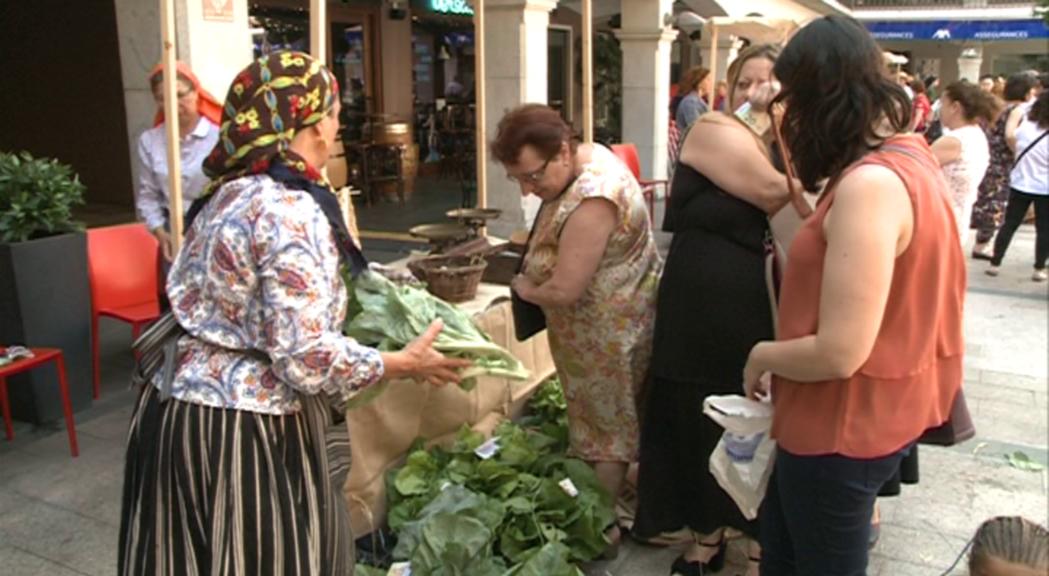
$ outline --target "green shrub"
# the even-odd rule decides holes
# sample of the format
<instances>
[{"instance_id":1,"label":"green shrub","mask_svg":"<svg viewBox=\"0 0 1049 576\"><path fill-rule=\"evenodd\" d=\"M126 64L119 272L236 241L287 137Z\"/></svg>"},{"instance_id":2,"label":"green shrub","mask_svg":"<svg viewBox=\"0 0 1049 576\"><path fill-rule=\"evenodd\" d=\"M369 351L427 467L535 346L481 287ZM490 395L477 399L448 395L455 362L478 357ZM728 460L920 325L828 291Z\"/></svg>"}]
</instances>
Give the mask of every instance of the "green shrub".
<instances>
[{"instance_id":1,"label":"green shrub","mask_svg":"<svg viewBox=\"0 0 1049 576\"><path fill-rule=\"evenodd\" d=\"M0 243L20 242L77 230L82 227L72 219L72 208L83 203L84 186L70 167L52 159L33 158L27 151L19 153L0 153Z\"/></svg>"}]
</instances>

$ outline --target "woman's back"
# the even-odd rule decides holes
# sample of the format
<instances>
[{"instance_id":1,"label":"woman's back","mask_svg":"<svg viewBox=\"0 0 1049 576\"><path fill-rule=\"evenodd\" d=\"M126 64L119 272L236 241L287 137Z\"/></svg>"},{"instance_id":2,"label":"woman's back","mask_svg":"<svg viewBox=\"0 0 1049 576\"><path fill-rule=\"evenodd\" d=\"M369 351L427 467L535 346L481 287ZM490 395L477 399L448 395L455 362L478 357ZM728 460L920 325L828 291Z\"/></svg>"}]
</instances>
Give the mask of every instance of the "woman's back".
<instances>
[{"instance_id":1,"label":"woman's back","mask_svg":"<svg viewBox=\"0 0 1049 576\"><path fill-rule=\"evenodd\" d=\"M943 166L942 170L947 181L952 204L960 235L964 239L968 229L973 205L978 194L979 186L990 163L989 145L985 132L979 125L971 124L952 131L943 138L956 138L961 144L960 157L955 161Z\"/></svg>"},{"instance_id":2,"label":"woman's back","mask_svg":"<svg viewBox=\"0 0 1049 576\"><path fill-rule=\"evenodd\" d=\"M740 375L749 349L757 340L772 337L772 322L764 276L764 247L768 229L766 215L758 208L721 190L708 178L683 162L675 172L664 228L674 233L660 285L652 367L653 375L680 381L704 381L728 391L738 391Z\"/></svg>"}]
</instances>

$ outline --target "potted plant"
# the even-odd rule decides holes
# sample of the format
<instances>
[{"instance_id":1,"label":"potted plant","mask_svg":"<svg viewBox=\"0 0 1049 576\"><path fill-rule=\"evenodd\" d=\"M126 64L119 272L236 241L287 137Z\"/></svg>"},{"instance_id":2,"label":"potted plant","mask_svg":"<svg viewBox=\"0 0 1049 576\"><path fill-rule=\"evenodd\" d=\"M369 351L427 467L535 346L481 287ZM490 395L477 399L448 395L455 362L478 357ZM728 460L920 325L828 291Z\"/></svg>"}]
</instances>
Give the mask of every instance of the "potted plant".
<instances>
[{"instance_id":1,"label":"potted plant","mask_svg":"<svg viewBox=\"0 0 1049 576\"><path fill-rule=\"evenodd\" d=\"M18 344L62 349L67 367L70 393L74 409L89 405L92 395L90 344L90 293L87 268L86 235L72 217L72 207L83 203L84 186L70 167L51 159L34 158L28 153L0 153L0 345ZM62 418L57 375L52 363L10 379L9 392L13 417L36 423Z\"/></svg>"}]
</instances>

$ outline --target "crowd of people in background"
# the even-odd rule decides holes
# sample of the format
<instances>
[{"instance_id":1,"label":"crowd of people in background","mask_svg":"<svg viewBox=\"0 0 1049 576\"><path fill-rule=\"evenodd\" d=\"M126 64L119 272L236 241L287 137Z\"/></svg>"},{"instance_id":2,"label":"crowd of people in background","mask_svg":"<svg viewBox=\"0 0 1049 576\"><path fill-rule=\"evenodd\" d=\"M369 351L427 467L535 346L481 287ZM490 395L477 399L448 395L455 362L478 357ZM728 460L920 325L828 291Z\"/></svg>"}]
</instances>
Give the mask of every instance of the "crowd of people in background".
<instances>
[{"instance_id":1,"label":"crowd of people in background","mask_svg":"<svg viewBox=\"0 0 1049 576\"><path fill-rule=\"evenodd\" d=\"M1043 137L1049 124L1046 114L1049 74L1026 71L1007 76L984 74L975 83L964 78L941 89L939 79L934 76L918 79L901 72L897 77L912 101L912 128L929 142L949 182L962 244L969 248L970 230L976 230L970 253L973 259L990 261L987 275L997 276L1014 233L1022 222L1033 219L1036 230L1036 248L1031 279L1040 282L1047 281L1046 262L1049 257L1049 178Z\"/></svg>"}]
</instances>

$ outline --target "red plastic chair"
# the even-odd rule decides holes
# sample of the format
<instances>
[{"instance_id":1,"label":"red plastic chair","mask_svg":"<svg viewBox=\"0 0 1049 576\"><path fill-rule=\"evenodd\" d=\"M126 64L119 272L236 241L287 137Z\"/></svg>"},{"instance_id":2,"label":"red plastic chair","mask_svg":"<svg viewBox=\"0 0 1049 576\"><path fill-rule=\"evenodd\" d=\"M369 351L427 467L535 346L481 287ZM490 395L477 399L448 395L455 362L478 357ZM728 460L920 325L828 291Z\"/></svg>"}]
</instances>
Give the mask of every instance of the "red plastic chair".
<instances>
[{"instance_id":1,"label":"red plastic chair","mask_svg":"<svg viewBox=\"0 0 1049 576\"><path fill-rule=\"evenodd\" d=\"M654 201L655 189L661 185L664 189L664 196L667 197L669 191L666 179L658 180L641 179L640 174L640 164L637 150L635 145L631 143L625 143L621 144L613 144L611 147L612 152L624 162L631 171L641 187L643 196L649 209L650 222L654 225Z\"/></svg>"},{"instance_id":2,"label":"red plastic chair","mask_svg":"<svg viewBox=\"0 0 1049 576\"><path fill-rule=\"evenodd\" d=\"M99 317L106 316L132 324L133 339L137 338L143 327L159 317L157 274L158 242L142 223L91 229L87 231L88 262L92 301L92 344L94 397L98 398L100 394L99 339Z\"/></svg>"},{"instance_id":3,"label":"red plastic chair","mask_svg":"<svg viewBox=\"0 0 1049 576\"><path fill-rule=\"evenodd\" d=\"M60 390L72 457L78 457L78 447L65 367L64 359L61 350L48 348L30 348L35 357L17 360L10 364L0 367L0 408L5 424L5 434L8 441L13 440L14 434L9 405L6 377L14 375L29 370L49 361L55 361L58 373Z\"/></svg>"}]
</instances>

